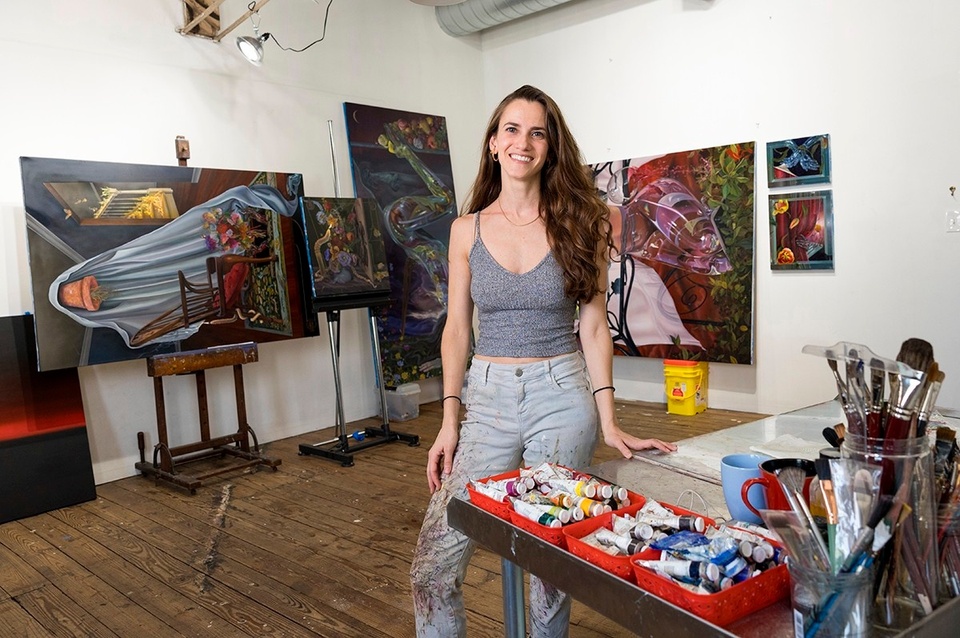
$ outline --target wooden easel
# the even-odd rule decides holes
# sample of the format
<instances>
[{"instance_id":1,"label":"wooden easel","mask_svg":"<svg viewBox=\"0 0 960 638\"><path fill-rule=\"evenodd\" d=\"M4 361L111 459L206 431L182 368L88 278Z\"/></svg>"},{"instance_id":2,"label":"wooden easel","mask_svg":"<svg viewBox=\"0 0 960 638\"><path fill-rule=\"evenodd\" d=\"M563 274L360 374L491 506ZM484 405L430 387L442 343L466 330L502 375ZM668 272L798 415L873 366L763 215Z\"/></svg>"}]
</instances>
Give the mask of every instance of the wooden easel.
<instances>
[{"instance_id":1,"label":"wooden easel","mask_svg":"<svg viewBox=\"0 0 960 638\"><path fill-rule=\"evenodd\" d=\"M141 461L134 465L143 475L170 482L187 489L194 495L205 479L231 471L261 465L269 466L275 470L282 460L261 455L255 434L247 422L241 365L259 360L256 343L247 343L152 356L147 359L148 376L153 377L156 406L158 442L154 447L152 463L145 459L145 437L142 431L137 433ZM196 379L200 427L200 441L171 447L168 440L163 385L163 376L193 374ZM211 439L204 369L233 365L238 421L238 431L232 434ZM238 458L238 463L199 474L185 474L180 468L188 463L217 456Z\"/></svg>"}]
</instances>

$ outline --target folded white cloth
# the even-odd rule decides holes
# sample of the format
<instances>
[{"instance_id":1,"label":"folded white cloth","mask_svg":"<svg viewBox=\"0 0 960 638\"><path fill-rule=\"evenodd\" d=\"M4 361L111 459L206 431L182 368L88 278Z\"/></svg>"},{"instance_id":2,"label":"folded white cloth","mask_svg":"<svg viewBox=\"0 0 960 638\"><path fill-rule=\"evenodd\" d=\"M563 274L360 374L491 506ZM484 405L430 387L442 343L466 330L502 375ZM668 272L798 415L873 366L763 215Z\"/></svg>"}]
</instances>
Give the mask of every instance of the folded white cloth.
<instances>
[{"instance_id":1,"label":"folded white cloth","mask_svg":"<svg viewBox=\"0 0 960 638\"><path fill-rule=\"evenodd\" d=\"M750 446L750 450L757 453L764 454L777 458L803 458L813 460L819 459L819 450L829 446L825 441L819 443L811 442L789 434L785 434L761 444Z\"/></svg>"}]
</instances>

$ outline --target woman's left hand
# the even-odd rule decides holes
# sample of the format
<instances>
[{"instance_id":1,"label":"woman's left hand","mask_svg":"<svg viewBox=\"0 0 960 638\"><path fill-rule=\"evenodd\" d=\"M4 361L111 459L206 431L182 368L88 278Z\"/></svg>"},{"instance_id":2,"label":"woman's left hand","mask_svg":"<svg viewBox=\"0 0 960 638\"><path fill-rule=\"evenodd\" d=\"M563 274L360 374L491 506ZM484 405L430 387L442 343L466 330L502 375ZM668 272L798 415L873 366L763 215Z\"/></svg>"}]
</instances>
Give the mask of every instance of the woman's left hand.
<instances>
[{"instance_id":1,"label":"woman's left hand","mask_svg":"<svg viewBox=\"0 0 960 638\"><path fill-rule=\"evenodd\" d=\"M618 427L612 427L603 431L603 439L605 444L618 450L626 458L631 458L634 451L650 449L658 449L664 452L673 452L677 450L677 446L675 444L652 438L648 439L641 439L625 432Z\"/></svg>"}]
</instances>

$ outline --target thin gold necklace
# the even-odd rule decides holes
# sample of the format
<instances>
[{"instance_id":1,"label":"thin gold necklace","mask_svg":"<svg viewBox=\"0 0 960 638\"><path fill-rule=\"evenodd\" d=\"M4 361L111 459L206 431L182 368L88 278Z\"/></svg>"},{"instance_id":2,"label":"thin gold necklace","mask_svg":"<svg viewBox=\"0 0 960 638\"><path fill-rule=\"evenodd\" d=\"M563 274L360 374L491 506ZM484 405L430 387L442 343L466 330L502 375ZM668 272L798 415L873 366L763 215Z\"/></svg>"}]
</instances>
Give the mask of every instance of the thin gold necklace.
<instances>
[{"instance_id":1,"label":"thin gold necklace","mask_svg":"<svg viewBox=\"0 0 960 638\"><path fill-rule=\"evenodd\" d=\"M522 227L527 226L532 224L540 219L539 215L533 219L527 222L518 224L510 220L510 219L505 213L503 209L500 201L498 196L497 200L498 207L501 213L508 222L512 225L516 227Z\"/></svg>"}]
</instances>

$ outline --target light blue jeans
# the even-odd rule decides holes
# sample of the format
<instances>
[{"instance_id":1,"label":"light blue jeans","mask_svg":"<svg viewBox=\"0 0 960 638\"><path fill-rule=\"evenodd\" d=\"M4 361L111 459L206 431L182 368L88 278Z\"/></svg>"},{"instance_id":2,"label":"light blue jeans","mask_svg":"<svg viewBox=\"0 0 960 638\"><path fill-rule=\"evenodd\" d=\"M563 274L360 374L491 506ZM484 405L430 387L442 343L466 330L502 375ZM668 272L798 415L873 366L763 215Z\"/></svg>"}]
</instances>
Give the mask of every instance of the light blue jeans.
<instances>
[{"instance_id":1,"label":"light blue jeans","mask_svg":"<svg viewBox=\"0 0 960 638\"><path fill-rule=\"evenodd\" d=\"M590 462L597 444L598 416L583 357L577 352L529 364L498 364L474 359L468 374L466 412L451 473L443 479L442 487L432 496L425 514L411 568L417 635L421 637L453 638L466 636L466 620L462 595L462 585L468 563L475 549L475 542L447 525L446 507L452 497L468 498L466 486L469 481L548 461L580 469ZM530 576L530 634L536 638L552 638L568 636L570 603L567 595L537 578Z\"/></svg>"}]
</instances>

